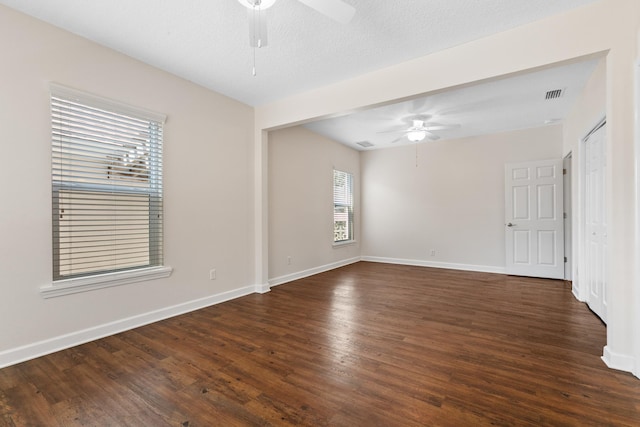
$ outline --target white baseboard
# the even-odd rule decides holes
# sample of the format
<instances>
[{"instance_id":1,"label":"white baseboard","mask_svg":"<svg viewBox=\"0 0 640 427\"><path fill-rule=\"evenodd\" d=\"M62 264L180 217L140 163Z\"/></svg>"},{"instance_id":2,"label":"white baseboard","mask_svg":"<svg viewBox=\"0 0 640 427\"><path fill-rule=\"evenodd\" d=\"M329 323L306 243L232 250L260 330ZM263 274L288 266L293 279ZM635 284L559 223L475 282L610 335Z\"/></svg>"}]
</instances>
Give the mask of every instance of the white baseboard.
<instances>
[{"instance_id":1,"label":"white baseboard","mask_svg":"<svg viewBox=\"0 0 640 427\"><path fill-rule=\"evenodd\" d=\"M581 288L581 284L577 281L579 280L573 280L572 283L572 293L576 299L577 300L581 302L586 302L586 297L585 299L582 295Z\"/></svg>"},{"instance_id":2,"label":"white baseboard","mask_svg":"<svg viewBox=\"0 0 640 427\"><path fill-rule=\"evenodd\" d=\"M282 284L362 261L409 265L478 272L506 274L504 267L471 265L417 260L366 256L356 257L271 279L267 284L256 284L168 307L75 332L0 352L0 368L8 366L78 345L168 318L200 309L254 293L265 293L270 291L270 287ZM624 371L633 372L635 365L635 360L627 356L614 354L605 347L603 358L607 366Z\"/></svg>"},{"instance_id":3,"label":"white baseboard","mask_svg":"<svg viewBox=\"0 0 640 427\"><path fill-rule=\"evenodd\" d=\"M149 312L60 336L0 352L0 368L5 367L92 341L175 316L193 311L224 302L256 292L256 286L249 286L233 290Z\"/></svg>"},{"instance_id":4,"label":"white baseboard","mask_svg":"<svg viewBox=\"0 0 640 427\"><path fill-rule=\"evenodd\" d=\"M580 298L580 294L579 290L575 284L572 284L572 293L575 299L578 301L585 302Z\"/></svg>"},{"instance_id":5,"label":"white baseboard","mask_svg":"<svg viewBox=\"0 0 640 427\"><path fill-rule=\"evenodd\" d=\"M274 278L269 280L269 286L277 286L289 282L307 277L324 272L355 263L361 260L360 256L348 259L339 261L321 266L298 272Z\"/></svg>"},{"instance_id":6,"label":"white baseboard","mask_svg":"<svg viewBox=\"0 0 640 427\"><path fill-rule=\"evenodd\" d=\"M610 368L622 371L633 373L635 376L640 378L640 373L635 369L637 362L633 356L617 353L611 350L609 346L605 346L603 350L603 354L602 359L606 365Z\"/></svg>"},{"instance_id":7,"label":"white baseboard","mask_svg":"<svg viewBox=\"0 0 640 427\"><path fill-rule=\"evenodd\" d=\"M255 287L255 293L263 294L268 292L270 291L270 287L269 283L265 284L256 284Z\"/></svg>"},{"instance_id":8,"label":"white baseboard","mask_svg":"<svg viewBox=\"0 0 640 427\"><path fill-rule=\"evenodd\" d=\"M381 257L364 256L360 258L363 261L407 265L428 267L457 270L481 272L489 273L506 274L506 269L503 267L491 266L473 265L453 263L428 261L408 259L401 259Z\"/></svg>"}]
</instances>

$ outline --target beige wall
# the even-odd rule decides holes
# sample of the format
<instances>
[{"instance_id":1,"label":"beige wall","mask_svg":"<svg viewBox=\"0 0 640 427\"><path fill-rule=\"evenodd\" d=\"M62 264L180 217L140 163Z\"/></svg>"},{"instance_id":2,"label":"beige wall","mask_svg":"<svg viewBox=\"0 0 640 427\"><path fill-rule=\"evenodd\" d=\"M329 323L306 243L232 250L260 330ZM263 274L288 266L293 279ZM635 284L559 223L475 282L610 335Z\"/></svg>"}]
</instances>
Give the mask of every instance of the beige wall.
<instances>
[{"instance_id":1,"label":"beige wall","mask_svg":"<svg viewBox=\"0 0 640 427\"><path fill-rule=\"evenodd\" d=\"M301 127L293 127L269 133L269 279L271 283L279 283L348 262L360 256L360 232L361 212L359 200L360 188L360 157L357 151ZM333 168L354 174L354 207L356 243L333 247ZM287 263L291 256L291 264Z\"/></svg>"},{"instance_id":2,"label":"beige wall","mask_svg":"<svg viewBox=\"0 0 640 427\"><path fill-rule=\"evenodd\" d=\"M610 299L608 316L607 343L603 354L605 362L610 366L640 374L640 334L634 311L640 311L640 274L635 267L638 259L637 228L637 187L634 170L638 153L634 145L634 70L638 52L638 30L640 26L640 3L636 0L601 0L583 7L501 33L331 85L289 97L256 109L256 169L254 226L256 244L263 250L256 257L256 283L265 283L267 279L268 252L265 243L269 236L263 222L267 214L266 179L267 140L262 131L386 103L475 82L606 53L608 141L608 216L611 220L609 255L611 262L608 277Z\"/></svg>"},{"instance_id":3,"label":"beige wall","mask_svg":"<svg viewBox=\"0 0 640 427\"><path fill-rule=\"evenodd\" d=\"M0 160L0 366L21 358L47 351L214 302L226 296L230 290L233 294L253 292L252 177L253 110L249 107L4 7L0 5L0 51L3 57L0 72L0 126L2 154ZM49 82L55 82L94 94L166 114L164 163L165 215L165 263L175 268L171 277L44 300L39 293L39 287L52 283L50 111L49 106ZM209 281L210 268L217 268L217 280Z\"/></svg>"},{"instance_id":4,"label":"beige wall","mask_svg":"<svg viewBox=\"0 0 640 427\"><path fill-rule=\"evenodd\" d=\"M362 208L363 212L362 233L363 237L362 256L379 258L383 261L497 272L505 272L504 181L504 164L538 160L557 159L561 158L562 126L552 126L453 140L430 142L362 153Z\"/></svg>"},{"instance_id":5,"label":"beige wall","mask_svg":"<svg viewBox=\"0 0 640 427\"><path fill-rule=\"evenodd\" d=\"M4 60L0 72L0 122L2 153L0 164L0 258L0 365L104 334L251 291L268 289L269 273L269 130L291 126L302 122L536 68L606 53L606 113L608 121L608 195L610 252L608 336L604 359L608 365L640 374L640 327L633 312L640 312L640 273L636 268L638 256L637 185L634 173L638 151L634 143L634 70L639 51L640 3L636 0L603 0L550 18L257 108L252 130L253 112L249 107L142 64L124 56L0 6L0 50ZM165 157L165 262L175 268L172 277L43 301L37 289L51 281L50 171L48 85L51 81L167 114ZM217 268L219 278L214 282L208 280L208 269ZM565 150L573 143L565 141Z\"/></svg>"}]
</instances>

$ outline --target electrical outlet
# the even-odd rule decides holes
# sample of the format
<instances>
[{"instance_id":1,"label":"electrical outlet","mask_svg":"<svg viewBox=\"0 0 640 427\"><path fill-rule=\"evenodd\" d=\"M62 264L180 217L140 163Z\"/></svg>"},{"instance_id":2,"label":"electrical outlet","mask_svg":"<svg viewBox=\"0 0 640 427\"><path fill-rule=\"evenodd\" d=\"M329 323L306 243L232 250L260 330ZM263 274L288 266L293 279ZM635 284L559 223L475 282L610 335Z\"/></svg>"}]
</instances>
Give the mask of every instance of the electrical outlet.
<instances>
[{"instance_id":1,"label":"electrical outlet","mask_svg":"<svg viewBox=\"0 0 640 427\"><path fill-rule=\"evenodd\" d=\"M216 271L215 269L211 269L209 273L210 280L215 280L216 278Z\"/></svg>"},{"instance_id":2,"label":"electrical outlet","mask_svg":"<svg viewBox=\"0 0 640 427\"><path fill-rule=\"evenodd\" d=\"M434 256L436 255L436 251L435 249L431 249L430 254L430 256Z\"/></svg>"},{"instance_id":3,"label":"electrical outlet","mask_svg":"<svg viewBox=\"0 0 640 427\"><path fill-rule=\"evenodd\" d=\"M287 259L287 265L291 265L292 261L292 257L290 256L288 256Z\"/></svg>"}]
</instances>

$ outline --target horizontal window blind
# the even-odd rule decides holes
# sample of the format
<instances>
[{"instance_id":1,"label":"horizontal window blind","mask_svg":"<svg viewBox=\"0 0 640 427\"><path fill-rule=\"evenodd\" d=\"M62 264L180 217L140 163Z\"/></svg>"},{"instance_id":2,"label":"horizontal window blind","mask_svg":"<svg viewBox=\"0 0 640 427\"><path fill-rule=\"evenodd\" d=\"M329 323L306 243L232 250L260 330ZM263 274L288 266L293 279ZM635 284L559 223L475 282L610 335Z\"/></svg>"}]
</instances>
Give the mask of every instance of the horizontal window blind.
<instances>
[{"instance_id":1,"label":"horizontal window blind","mask_svg":"<svg viewBox=\"0 0 640 427\"><path fill-rule=\"evenodd\" d=\"M156 118L134 113L132 108L122 108L117 104L110 105L108 101L52 89L51 102L52 124L53 266L54 280L64 279L127 269L163 265L162 233L163 205L162 198L162 142L163 122Z\"/></svg>"},{"instance_id":2,"label":"horizontal window blind","mask_svg":"<svg viewBox=\"0 0 640 427\"><path fill-rule=\"evenodd\" d=\"M342 171L334 170L334 184L333 188L334 208L334 243L353 240L353 175Z\"/></svg>"}]
</instances>

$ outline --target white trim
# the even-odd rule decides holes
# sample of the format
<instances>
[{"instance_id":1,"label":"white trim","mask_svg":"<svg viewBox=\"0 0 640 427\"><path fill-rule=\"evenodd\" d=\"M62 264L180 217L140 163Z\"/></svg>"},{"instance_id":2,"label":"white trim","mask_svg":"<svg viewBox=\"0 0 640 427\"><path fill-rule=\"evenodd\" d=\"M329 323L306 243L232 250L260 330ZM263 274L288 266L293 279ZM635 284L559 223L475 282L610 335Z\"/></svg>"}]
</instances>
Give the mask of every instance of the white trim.
<instances>
[{"instance_id":1,"label":"white trim","mask_svg":"<svg viewBox=\"0 0 640 427\"><path fill-rule=\"evenodd\" d=\"M346 175L349 179L347 181L351 184L349 190L350 200L350 204L339 204L339 205L348 207L351 211L350 217L351 221L348 221L347 227L351 226L350 238L347 240L337 241L333 240L333 246L334 248L345 245L354 244L356 243L355 234L356 225L355 218L355 176L352 172L336 169L334 165L332 175L332 200L333 202L331 206L332 211L331 215L332 221L332 230L331 234L335 240L335 208L336 204L335 193L336 186L335 185L335 178L336 172Z\"/></svg>"},{"instance_id":2,"label":"white trim","mask_svg":"<svg viewBox=\"0 0 640 427\"><path fill-rule=\"evenodd\" d=\"M270 292L270 287L269 283L265 283L267 284L256 284L255 287L255 293L263 294L269 292Z\"/></svg>"},{"instance_id":3,"label":"white trim","mask_svg":"<svg viewBox=\"0 0 640 427\"><path fill-rule=\"evenodd\" d=\"M636 60L635 75L635 142L634 148L636 157L634 166L636 192L635 225L636 232L635 241L636 259L640 251L640 59ZM634 330L632 332L633 336L632 340L635 356L635 368L633 372L636 377L640 378L640 263L636 262L635 273L635 299L632 306L635 314ZM640 30L638 33L638 41L640 44Z\"/></svg>"},{"instance_id":4,"label":"white trim","mask_svg":"<svg viewBox=\"0 0 640 427\"><path fill-rule=\"evenodd\" d=\"M40 288L40 293L43 298L50 298L77 293L138 282L169 277L173 271L172 267L164 266L153 267L94 275L56 281Z\"/></svg>"},{"instance_id":5,"label":"white trim","mask_svg":"<svg viewBox=\"0 0 640 427\"><path fill-rule=\"evenodd\" d=\"M584 302L586 302L582 297L580 293L580 290L578 286L576 280L572 281L572 293L577 301Z\"/></svg>"},{"instance_id":6,"label":"white trim","mask_svg":"<svg viewBox=\"0 0 640 427\"><path fill-rule=\"evenodd\" d=\"M564 273L564 281L573 281L573 265L574 261L573 248L573 202L572 198L573 192L572 184L573 180L572 172L573 168L573 152L569 151L563 158L563 212L564 256L565 260Z\"/></svg>"},{"instance_id":7,"label":"white trim","mask_svg":"<svg viewBox=\"0 0 640 427\"><path fill-rule=\"evenodd\" d=\"M254 286L249 286L229 291L145 313L82 330L34 343L0 352L0 369L5 367L52 353L142 326L172 317L193 311L234 299L254 293Z\"/></svg>"},{"instance_id":8,"label":"white trim","mask_svg":"<svg viewBox=\"0 0 640 427\"><path fill-rule=\"evenodd\" d=\"M355 257L353 258L347 259L328 264L321 266L298 272L274 278L269 280L269 286L276 286L296 280L304 278L317 274L338 268L351 264L356 263L362 259L359 257Z\"/></svg>"},{"instance_id":9,"label":"white trim","mask_svg":"<svg viewBox=\"0 0 640 427\"><path fill-rule=\"evenodd\" d=\"M332 244L333 248L337 248L341 247L346 246L357 244L357 241L354 239L350 240L346 240L344 241L334 242Z\"/></svg>"},{"instance_id":10,"label":"white trim","mask_svg":"<svg viewBox=\"0 0 640 427\"><path fill-rule=\"evenodd\" d=\"M609 368L632 373L636 376L640 378L640 372L635 370L636 366L636 362L633 356L617 353L610 350L609 346L605 346L603 350L603 355L601 358L604 362Z\"/></svg>"},{"instance_id":11,"label":"white trim","mask_svg":"<svg viewBox=\"0 0 640 427\"><path fill-rule=\"evenodd\" d=\"M402 259L379 257L364 256L360 258L363 261L382 263L396 264L418 266L457 270L502 274L506 274L506 267L491 266L473 265L442 262L437 262L408 259Z\"/></svg>"}]
</instances>

